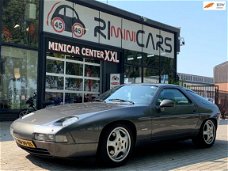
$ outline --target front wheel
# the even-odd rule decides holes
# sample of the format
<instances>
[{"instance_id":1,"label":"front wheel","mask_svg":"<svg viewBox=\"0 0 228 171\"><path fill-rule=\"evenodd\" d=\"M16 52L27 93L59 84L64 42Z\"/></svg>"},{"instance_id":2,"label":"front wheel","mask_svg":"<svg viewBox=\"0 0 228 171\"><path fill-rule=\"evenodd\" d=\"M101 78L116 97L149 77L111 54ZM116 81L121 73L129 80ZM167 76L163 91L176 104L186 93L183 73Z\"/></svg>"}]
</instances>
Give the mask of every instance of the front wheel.
<instances>
[{"instance_id":1,"label":"front wheel","mask_svg":"<svg viewBox=\"0 0 228 171\"><path fill-rule=\"evenodd\" d=\"M119 166L125 163L128 159L134 147L134 141L133 134L130 128L125 125L121 124L116 124L107 128L101 136L98 152L98 157L100 161L103 164L114 166Z\"/></svg>"},{"instance_id":2,"label":"front wheel","mask_svg":"<svg viewBox=\"0 0 228 171\"><path fill-rule=\"evenodd\" d=\"M206 120L202 125L199 133L197 137L195 137L192 139L194 144L199 147L210 147L214 144L216 136L216 127L213 121L211 120Z\"/></svg>"}]
</instances>

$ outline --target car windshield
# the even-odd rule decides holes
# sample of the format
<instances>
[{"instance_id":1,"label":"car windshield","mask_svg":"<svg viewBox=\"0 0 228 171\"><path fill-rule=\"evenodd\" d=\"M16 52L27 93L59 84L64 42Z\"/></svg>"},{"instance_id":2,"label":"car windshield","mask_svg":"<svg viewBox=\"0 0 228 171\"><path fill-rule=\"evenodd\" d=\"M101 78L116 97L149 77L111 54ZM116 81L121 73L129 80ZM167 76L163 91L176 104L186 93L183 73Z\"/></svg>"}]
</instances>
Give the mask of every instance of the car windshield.
<instances>
[{"instance_id":1,"label":"car windshield","mask_svg":"<svg viewBox=\"0 0 228 171\"><path fill-rule=\"evenodd\" d=\"M146 85L126 85L122 86L119 86L112 89L102 94L96 99L94 100L99 101L104 101L107 103L113 103L117 102L121 103L138 104L150 104L155 93L158 88L156 86Z\"/></svg>"}]
</instances>

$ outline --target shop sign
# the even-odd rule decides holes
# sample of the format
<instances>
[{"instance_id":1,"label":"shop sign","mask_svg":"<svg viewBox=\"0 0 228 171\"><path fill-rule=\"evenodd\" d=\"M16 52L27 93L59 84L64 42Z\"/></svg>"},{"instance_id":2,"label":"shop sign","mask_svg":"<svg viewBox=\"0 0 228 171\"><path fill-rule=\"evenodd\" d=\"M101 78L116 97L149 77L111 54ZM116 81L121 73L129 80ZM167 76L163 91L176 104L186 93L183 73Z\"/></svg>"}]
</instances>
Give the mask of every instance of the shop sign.
<instances>
[{"instance_id":1,"label":"shop sign","mask_svg":"<svg viewBox=\"0 0 228 171\"><path fill-rule=\"evenodd\" d=\"M111 89L119 85L120 85L120 74L110 74L110 89Z\"/></svg>"},{"instance_id":2,"label":"shop sign","mask_svg":"<svg viewBox=\"0 0 228 171\"><path fill-rule=\"evenodd\" d=\"M109 62L119 63L118 56L118 52L109 50L100 50L88 47L84 47L72 45L69 44L56 42L52 41L48 41L48 50L51 51L60 52L69 54L74 55L78 55L80 56L93 58L106 61Z\"/></svg>"},{"instance_id":3,"label":"shop sign","mask_svg":"<svg viewBox=\"0 0 228 171\"><path fill-rule=\"evenodd\" d=\"M93 42L98 43L140 52L143 52L154 55L160 55L172 58L174 57L174 34L170 32L165 31L138 23L119 17L105 13L101 11L96 10L77 4L67 1L45 0L44 11L44 31L57 34Z\"/></svg>"}]
</instances>

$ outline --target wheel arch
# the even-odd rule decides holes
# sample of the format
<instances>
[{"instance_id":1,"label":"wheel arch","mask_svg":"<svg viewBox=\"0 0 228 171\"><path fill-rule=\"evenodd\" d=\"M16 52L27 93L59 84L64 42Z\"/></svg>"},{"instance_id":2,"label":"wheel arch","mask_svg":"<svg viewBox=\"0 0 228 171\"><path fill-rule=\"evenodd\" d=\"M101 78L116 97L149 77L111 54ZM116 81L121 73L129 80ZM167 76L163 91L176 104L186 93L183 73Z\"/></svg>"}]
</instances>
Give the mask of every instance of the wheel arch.
<instances>
[{"instance_id":1,"label":"wheel arch","mask_svg":"<svg viewBox=\"0 0 228 171\"><path fill-rule=\"evenodd\" d=\"M208 118L211 120L212 120L215 125L217 131L218 124L217 120L214 118ZM205 119L204 123L206 121ZM207 120L208 120L209 119L207 119Z\"/></svg>"},{"instance_id":2,"label":"wheel arch","mask_svg":"<svg viewBox=\"0 0 228 171\"><path fill-rule=\"evenodd\" d=\"M99 149L99 145L103 134L104 134L106 129L111 126L115 124L121 124L125 125L130 128L130 129L132 132L134 140L134 142L136 142L137 136L137 132L136 127L134 123L128 120L117 120L119 121L114 121L109 123L103 127L99 137L98 147Z\"/></svg>"}]
</instances>

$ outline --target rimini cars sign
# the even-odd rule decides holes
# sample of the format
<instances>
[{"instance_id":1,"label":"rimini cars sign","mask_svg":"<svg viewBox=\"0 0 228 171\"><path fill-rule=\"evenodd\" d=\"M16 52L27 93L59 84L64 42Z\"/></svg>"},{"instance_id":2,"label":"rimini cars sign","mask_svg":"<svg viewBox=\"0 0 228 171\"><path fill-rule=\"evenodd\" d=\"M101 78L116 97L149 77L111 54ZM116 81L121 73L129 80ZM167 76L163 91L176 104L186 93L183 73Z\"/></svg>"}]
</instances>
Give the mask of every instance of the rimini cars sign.
<instances>
[{"instance_id":1,"label":"rimini cars sign","mask_svg":"<svg viewBox=\"0 0 228 171\"><path fill-rule=\"evenodd\" d=\"M62 0L61 1L51 0L44 0L44 26L43 31L58 34L65 36L74 38L112 46L135 51L148 53L154 55L160 55L172 58L174 57L174 33L169 32L145 25L128 20L127 19L112 15L71 2Z\"/></svg>"}]
</instances>

